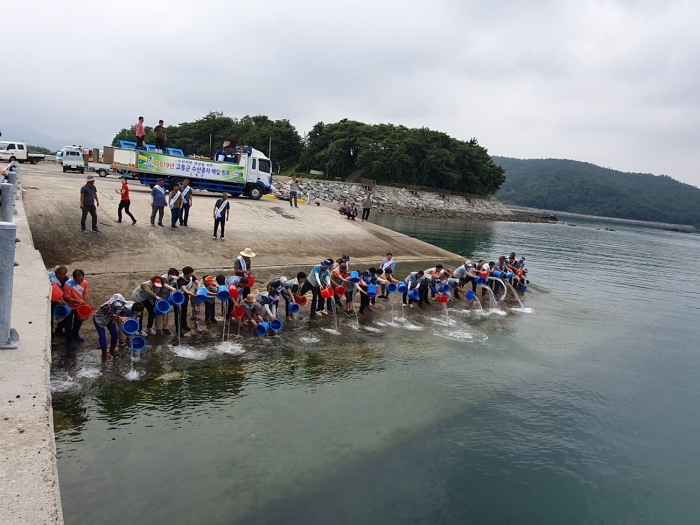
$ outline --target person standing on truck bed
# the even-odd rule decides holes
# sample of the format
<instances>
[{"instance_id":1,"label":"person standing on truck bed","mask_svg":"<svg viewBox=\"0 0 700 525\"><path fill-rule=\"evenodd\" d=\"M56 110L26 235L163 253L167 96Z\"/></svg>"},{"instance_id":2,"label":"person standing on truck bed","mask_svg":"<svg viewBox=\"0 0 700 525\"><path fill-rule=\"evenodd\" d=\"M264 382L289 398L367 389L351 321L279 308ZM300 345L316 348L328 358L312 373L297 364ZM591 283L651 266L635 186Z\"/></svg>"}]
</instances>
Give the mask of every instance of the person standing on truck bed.
<instances>
[{"instance_id":1,"label":"person standing on truck bed","mask_svg":"<svg viewBox=\"0 0 700 525\"><path fill-rule=\"evenodd\" d=\"M165 143L167 139L167 135L166 131L164 127L164 121L159 119L159 125L153 129L153 134L155 138L156 148L162 150L160 151L165 152Z\"/></svg>"},{"instance_id":2,"label":"person standing on truck bed","mask_svg":"<svg viewBox=\"0 0 700 525\"><path fill-rule=\"evenodd\" d=\"M137 149L144 149L145 133L145 129L143 124L144 120L144 116L140 116L135 126L135 131L137 143Z\"/></svg>"},{"instance_id":3,"label":"person standing on truck bed","mask_svg":"<svg viewBox=\"0 0 700 525\"><path fill-rule=\"evenodd\" d=\"M189 211L192 204L192 188L190 185L190 180L185 178L183 182L183 186L181 189L183 205L179 222L180 226L188 226Z\"/></svg>"},{"instance_id":4,"label":"person standing on truck bed","mask_svg":"<svg viewBox=\"0 0 700 525\"><path fill-rule=\"evenodd\" d=\"M157 181L157 185L153 187L151 194L151 201L152 211L150 221L152 226L155 226L155 221L156 211L159 215L158 224L160 226L164 226L162 222L164 213L164 208L166 204L166 191L163 185L165 180L160 177Z\"/></svg>"},{"instance_id":5,"label":"person standing on truck bed","mask_svg":"<svg viewBox=\"0 0 700 525\"><path fill-rule=\"evenodd\" d=\"M99 205L99 200L94 182L95 180L93 175L87 175L86 183L80 190L80 207L82 211L81 222L81 231L86 234L88 233L86 229L86 219L89 212L92 218L92 231L96 233L101 233L97 226L97 216L96 209Z\"/></svg>"}]
</instances>

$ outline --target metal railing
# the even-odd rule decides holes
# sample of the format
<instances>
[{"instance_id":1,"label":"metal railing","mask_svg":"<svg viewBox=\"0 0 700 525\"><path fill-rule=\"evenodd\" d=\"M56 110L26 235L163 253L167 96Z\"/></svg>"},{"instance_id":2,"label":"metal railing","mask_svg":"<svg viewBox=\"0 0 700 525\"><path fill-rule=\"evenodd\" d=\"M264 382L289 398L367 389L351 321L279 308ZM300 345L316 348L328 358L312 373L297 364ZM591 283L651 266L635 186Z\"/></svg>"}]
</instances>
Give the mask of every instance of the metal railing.
<instances>
[{"instance_id":1,"label":"metal railing","mask_svg":"<svg viewBox=\"0 0 700 525\"><path fill-rule=\"evenodd\" d=\"M0 349L17 349L19 342L19 335L15 329L11 328L11 320L13 287L15 260L15 244L20 241L16 236L17 226L12 221L13 216L16 212L15 207L15 201L18 195L19 169L14 161L4 169L8 182L0 183L0 189L2 193L0 197Z\"/></svg>"}]
</instances>

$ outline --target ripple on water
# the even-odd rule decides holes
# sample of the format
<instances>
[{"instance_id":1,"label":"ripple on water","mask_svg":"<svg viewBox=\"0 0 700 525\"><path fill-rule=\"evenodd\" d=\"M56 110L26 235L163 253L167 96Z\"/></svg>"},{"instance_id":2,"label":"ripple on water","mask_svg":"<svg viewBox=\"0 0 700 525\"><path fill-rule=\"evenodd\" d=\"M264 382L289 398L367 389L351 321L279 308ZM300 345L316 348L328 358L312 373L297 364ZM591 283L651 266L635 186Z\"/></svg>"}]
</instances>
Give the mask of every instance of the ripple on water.
<instances>
[{"instance_id":1,"label":"ripple on water","mask_svg":"<svg viewBox=\"0 0 700 525\"><path fill-rule=\"evenodd\" d=\"M246 352L241 344L227 341L216 344L214 348L219 352L230 355L240 355Z\"/></svg>"},{"instance_id":2,"label":"ripple on water","mask_svg":"<svg viewBox=\"0 0 700 525\"><path fill-rule=\"evenodd\" d=\"M193 347L189 346L176 346L170 345L170 350L176 355L183 358L197 360L203 360L207 358L210 353L206 350L198 350Z\"/></svg>"},{"instance_id":3,"label":"ripple on water","mask_svg":"<svg viewBox=\"0 0 700 525\"><path fill-rule=\"evenodd\" d=\"M451 326L456 324L457 322L456 320L448 317L442 316L440 317L429 317L428 319L432 321L434 323L443 326Z\"/></svg>"},{"instance_id":4,"label":"ripple on water","mask_svg":"<svg viewBox=\"0 0 700 525\"><path fill-rule=\"evenodd\" d=\"M523 313L530 314L534 313L534 310L530 307L523 307L525 308L517 307L516 307L509 309L514 312L519 312Z\"/></svg>"},{"instance_id":5,"label":"ripple on water","mask_svg":"<svg viewBox=\"0 0 700 525\"><path fill-rule=\"evenodd\" d=\"M320 342L320 338L314 336L311 336L307 337L301 337L299 341L305 344L311 344Z\"/></svg>"},{"instance_id":6,"label":"ripple on water","mask_svg":"<svg viewBox=\"0 0 700 525\"><path fill-rule=\"evenodd\" d=\"M370 332L377 333L384 333L384 329L383 331L382 329L369 326L363 326L363 329Z\"/></svg>"},{"instance_id":7,"label":"ripple on water","mask_svg":"<svg viewBox=\"0 0 700 525\"><path fill-rule=\"evenodd\" d=\"M52 379L50 382L50 386L52 393L57 393L64 392L79 386L70 376L63 376L63 377Z\"/></svg>"},{"instance_id":8,"label":"ripple on water","mask_svg":"<svg viewBox=\"0 0 700 525\"><path fill-rule=\"evenodd\" d=\"M331 328L322 328L322 330L330 334L335 335L342 335L342 333L338 330Z\"/></svg>"},{"instance_id":9,"label":"ripple on water","mask_svg":"<svg viewBox=\"0 0 700 525\"><path fill-rule=\"evenodd\" d=\"M487 340L488 338L485 334L469 329L450 330L448 329L441 329L432 332L439 337L459 342L482 342Z\"/></svg>"},{"instance_id":10,"label":"ripple on water","mask_svg":"<svg viewBox=\"0 0 700 525\"><path fill-rule=\"evenodd\" d=\"M102 376L102 371L97 368L82 368L75 372L75 378L82 379L92 379Z\"/></svg>"}]
</instances>

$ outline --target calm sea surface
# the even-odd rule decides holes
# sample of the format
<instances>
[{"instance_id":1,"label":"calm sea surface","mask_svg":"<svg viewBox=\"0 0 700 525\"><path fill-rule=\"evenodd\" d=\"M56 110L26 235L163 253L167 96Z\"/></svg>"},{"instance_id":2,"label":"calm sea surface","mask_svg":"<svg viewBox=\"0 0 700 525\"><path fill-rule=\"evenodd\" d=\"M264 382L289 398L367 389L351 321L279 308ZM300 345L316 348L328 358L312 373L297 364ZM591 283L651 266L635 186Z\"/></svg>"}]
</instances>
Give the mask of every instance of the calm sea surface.
<instances>
[{"instance_id":1,"label":"calm sea surface","mask_svg":"<svg viewBox=\"0 0 700 525\"><path fill-rule=\"evenodd\" d=\"M510 299L489 314L468 311L457 300L444 316L439 309L407 311L405 319L393 320L389 307L360 318L359 329L344 317L336 335L322 329L333 326L327 319L310 332L304 323L288 323L281 337L243 338L237 343L209 343L188 347L147 347L129 379L130 364L124 358L103 368L97 351L84 350L74 359L55 359L52 377L61 494L66 524L384 524L543 523L687 524L700 522L700 283L700 236L646 228L606 223L575 220L577 226L378 218L373 221L461 254L492 260L512 250L525 257L533 284L523 298L527 311ZM400 277L415 268L399 264Z\"/></svg>"}]
</instances>

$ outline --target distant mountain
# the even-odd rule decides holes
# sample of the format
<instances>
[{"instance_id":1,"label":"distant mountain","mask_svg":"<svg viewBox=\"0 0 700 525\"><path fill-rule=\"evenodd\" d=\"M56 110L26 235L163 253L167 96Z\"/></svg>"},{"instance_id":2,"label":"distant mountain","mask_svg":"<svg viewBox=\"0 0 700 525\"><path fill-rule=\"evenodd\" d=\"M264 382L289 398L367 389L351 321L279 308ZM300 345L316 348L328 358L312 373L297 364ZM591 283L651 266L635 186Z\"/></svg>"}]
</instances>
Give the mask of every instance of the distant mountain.
<instances>
[{"instance_id":1,"label":"distant mountain","mask_svg":"<svg viewBox=\"0 0 700 525\"><path fill-rule=\"evenodd\" d=\"M16 141L47 148L54 152L64 146L79 145L89 148L99 147L92 142L82 139L56 139L24 125L15 123L0 123L0 130L2 136L0 140L16 140Z\"/></svg>"},{"instance_id":2,"label":"distant mountain","mask_svg":"<svg viewBox=\"0 0 700 525\"><path fill-rule=\"evenodd\" d=\"M590 163L559 159L531 159L527 160L493 156L493 162L506 169L506 181L494 195L503 202L524 206L608 217L691 225L700 228L700 189L675 180L668 176L636 173L627 173L600 167Z\"/></svg>"}]
</instances>

